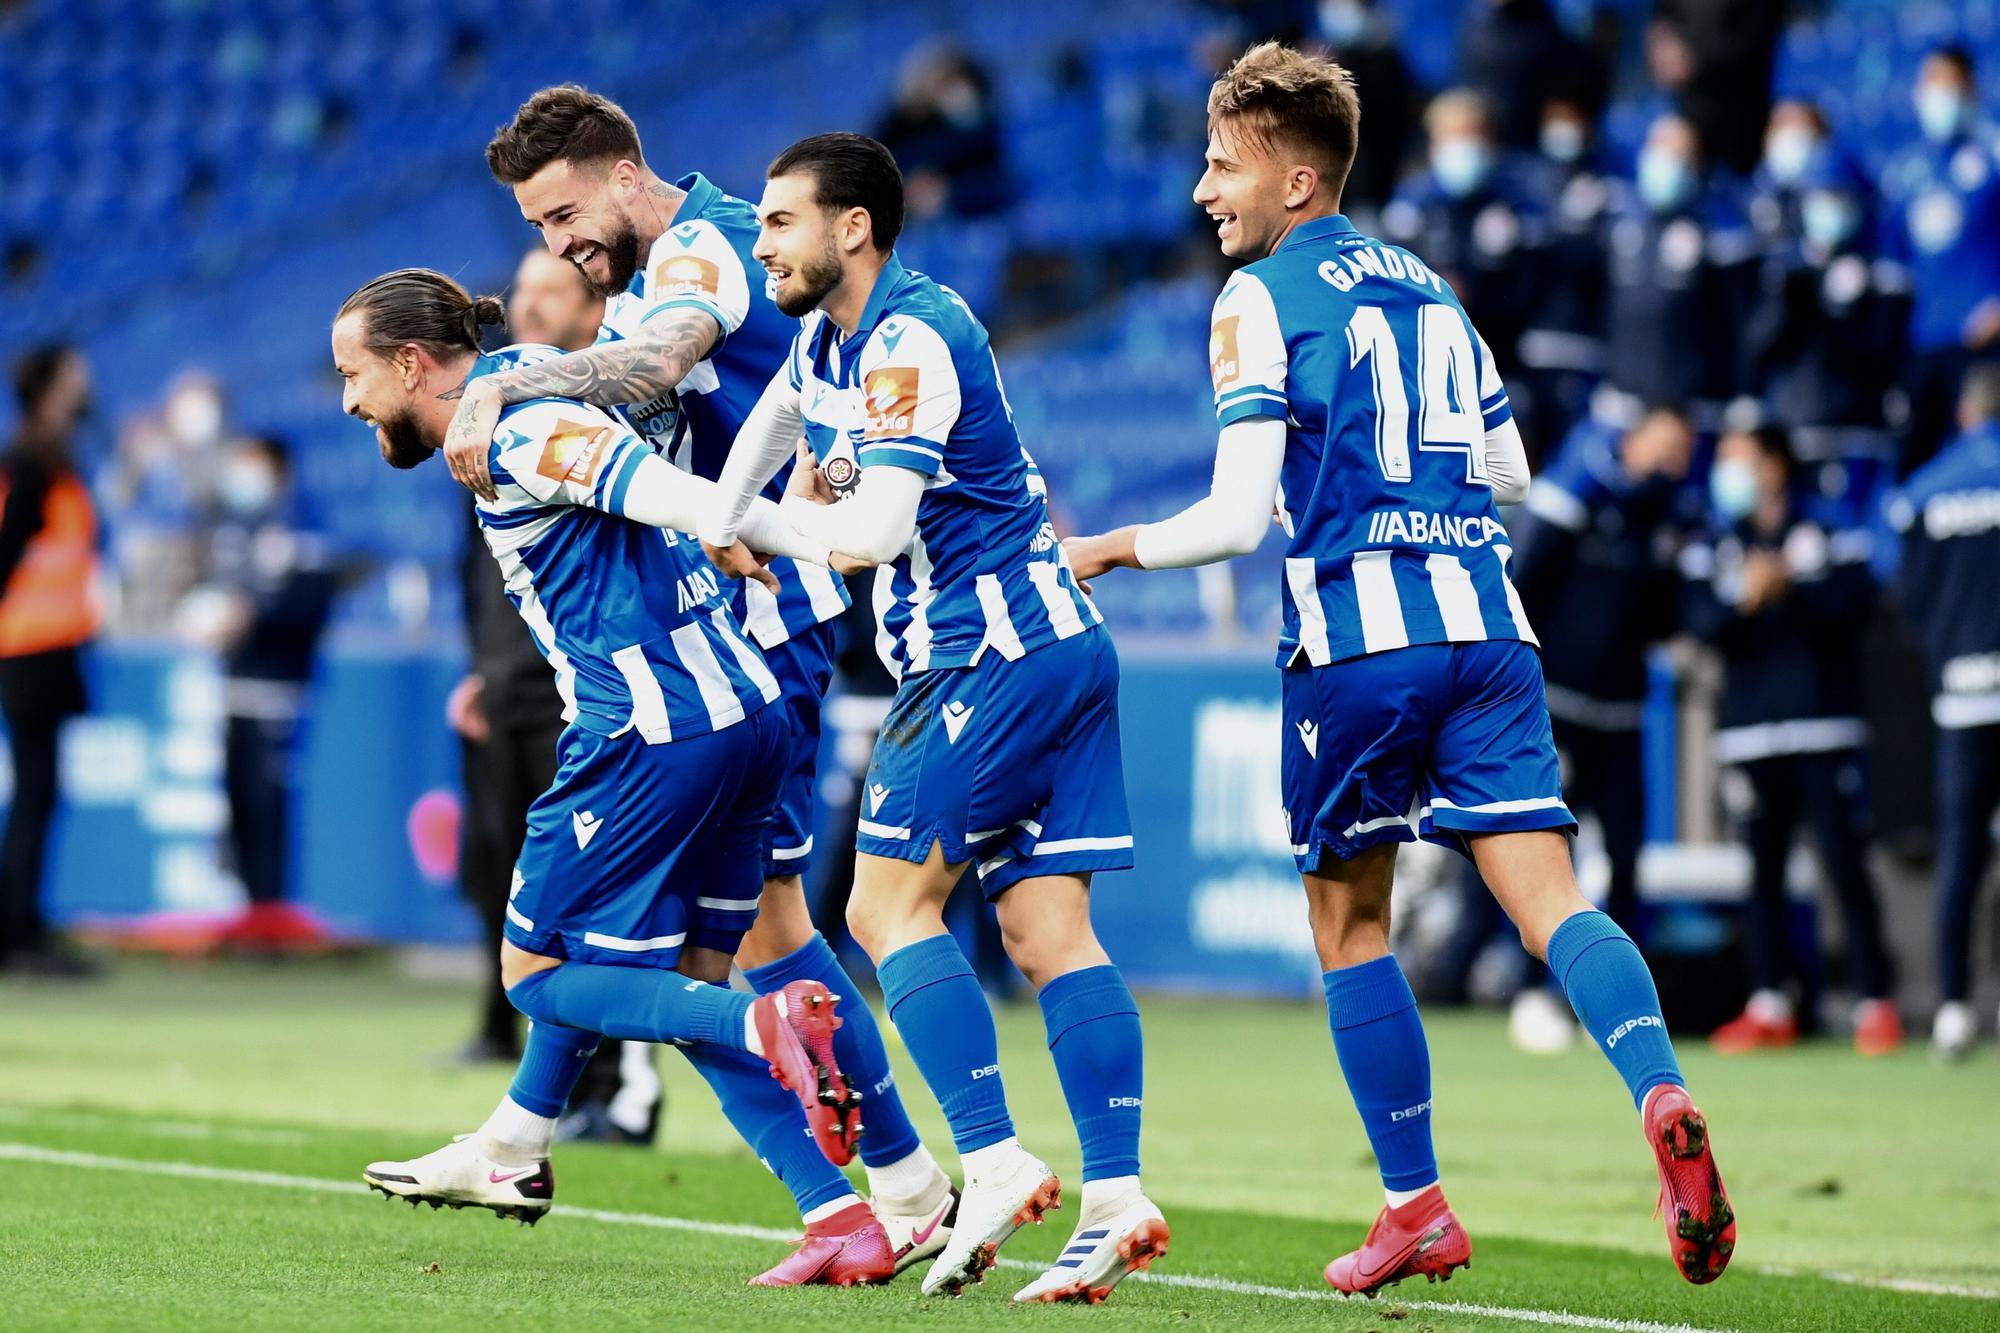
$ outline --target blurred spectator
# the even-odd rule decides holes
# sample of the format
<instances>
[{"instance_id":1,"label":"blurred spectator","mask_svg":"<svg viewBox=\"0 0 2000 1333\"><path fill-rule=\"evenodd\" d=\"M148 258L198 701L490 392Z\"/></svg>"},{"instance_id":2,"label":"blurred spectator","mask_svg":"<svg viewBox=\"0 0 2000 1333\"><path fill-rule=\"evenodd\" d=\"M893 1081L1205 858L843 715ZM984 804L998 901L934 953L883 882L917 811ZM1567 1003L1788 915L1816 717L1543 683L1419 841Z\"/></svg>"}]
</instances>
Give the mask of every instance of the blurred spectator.
<instances>
[{"instance_id":1,"label":"blurred spectator","mask_svg":"<svg viewBox=\"0 0 2000 1333\"><path fill-rule=\"evenodd\" d=\"M1902 379L1910 306L1906 270L1882 257L1871 212L1874 197L1868 181L1852 163L1831 150L1821 150L1794 183L1803 234L1792 252L1765 261L1762 299L1743 336L1756 388L1780 420L1793 428L1792 441L1800 458L1813 461L1860 457L1893 460L1897 451L1890 427L1891 400Z\"/></svg>"},{"instance_id":2,"label":"blurred spectator","mask_svg":"<svg viewBox=\"0 0 2000 1333\"><path fill-rule=\"evenodd\" d=\"M1593 117L1605 99L1605 72L1597 52L1565 30L1549 0L1490 0L1472 5L1460 42L1460 67L1472 88L1488 101L1496 141L1510 149L1536 149L1546 101L1554 97L1585 108Z\"/></svg>"},{"instance_id":3,"label":"blurred spectator","mask_svg":"<svg viewBox=\"0 0 2000 1333\"><path fill-rule=\"evenodd\" d=\"M1318 6L1316 31L1336 59L1352 76L1365 113L1366 126L1342 195L1343 212L1367 218L1379 212L1392 196L1417 134L1422 94L1400 50L1391 20L1373 0L1331 0Z\"/></svg>"},{"instance_id":4,"label":"blurred spectator","mask_svg":"<svg viewBox=\"0 0 2000 1333\"><path fill-rule=\"evenodd\" d=\"M1590 394L1602 376L1605 356L1604 325L1607 297L1604 246L1612 188L1594 142L1594 127L1583 106L1554 98L1545 105L1540 140L1540 169L1534 177L1539 209L1547 224L1547 243L1542 253L1539 289L1518 346L1519 374L1515 407L1532 459L1552 454L1586 412Z\"/></svg>"},{"instance_id":5,"label":"blurred spectator","mask_svg":"<svg viewBox=\"0 0 2000 1333\"><path fill-rule=\"evenodd\" d=\"M962 218L990 216L1006 210L1012 198L990 74L965 52L947 43L926 44L914 48L903 61L894 105L872 135L891 149L904 173L909 214L914 221L945 215Z\"/></svg>"},{"instance_id":6,"label":"blurred spectator","mask_svg":"<svg viewBox=\"0 0 2000 1333\"><path fill-rule=\"evenodd\" d=\"M214 508L209 483L214 470L206 461L215 457L228 433L227 407L220 384L208 374L187 371L176 378L158 412L142 412L127 422L119 434L116 454L101 487L111 524L113 559L119 587L115 629L122 634L161 634L169 631L177 606L200 579L202 557L197 532Z\"/></svg>"},{"instance_id":7,"label":"blurred spectator","mask_svg":"<svg viewBox=\"0 0 2000 1333\"><path fill-rule=\"evenodd\" d=\"M1693 126L1714 165L1746 177L1759 161L1769 112L1773 62L1789 6L1766 0L1658 0L1648 38L1648 61L1662 87L1671 90L1675 104Z\"/></svg>"},{"instance_id":8,"label":"blurred spectator","mask_svg":"<svg viewBox=\"0 0 2000 1333\"><path fill-rule=\"evenodd\" d=\"M1910 418L1903 465L1906 473L1927 460L1950 430L1959 379L1975 354L2000 349L2000 131L1980 119L1972 58L1962 46L1933 51L1920 64L1913 101L1923 137L1894 158L1882 180L1895 252L1909 267L1914 300L1910 331Z\"/></svg>"},{"instance_id":9,"label":"blurred spectator","mask_svg":"<svg viewBox=\"0 0 2000 1333\"><path fill-rule=\"evenodd\" d=\"M1973 915L1992 856L1992 821L2000 801L2000 584L1994 577L2000 566L2000 362L1975 365L1965 376L1958 412L1962 435L1916 472L1890 506L1890 520L1902 539L1899 586L1906 614L1924 640L1931 674L1931 714L1939 729L1935 774L1938 827L1936 942L1941 1003L1933 1022L1933 1046L1942 1057L1962 1056L1975 1039L1978 1024L1969 1006Z\"/></svg>"},{"instance_id":10,"label":"blurred spectator","mask_svg":"<svg viewBox=\"0 0 2000 1333\"><path fill-rule=\"evenodd\" d=\"M1786 941L1787 867L1796 829L1802 822L1812 830L1821 872L1838 896L1847 948L1849 985L1860 1001L1855 1013L1855 1045L1863 1054L1883 1054L1901 1042L1901 1026L1892 1002L1876 890L1866 861L1867 772L1858 643L1875 601L1867 531L1830 529L1807 511L1787 437L1780 427L1726 433L1719 443L1709 483L1718 524L1708 539L1686 547L1681 559L1686 626L1720 652L1726 672L1713 756L1731 768L1724 779L1725 800L1739 820L1752 859L1752 889L1743 931L1752 992L1746 1011L1713 1034L1717 1050L1734 1053L1795 1042L1800 1026L1785 983L1797 970Z\"/></svg>"},{"instance_id":11,"label":"blurred spectator","mask_svg":"<svg viewBox=\"0 0 2000 1333\"><path fill-rule=\"evenodd\" d=\"M460 854L461 891L479 913L487 938L485 983L478 1033L463 1053L468 1060L515 1061L519 1055L519 1018L500 981L499 956L513 868L525 835L528 808L554 781L564 708L550 667L509 598L471 508L467 506L461 584L471 650L471 670L451 692L447 707L449 722L462 739L462 773L466 799ZM577 350L594 342L604 303L587 289L575 265L538 246L520 260L509 297L508 320L512 338Z\"/></svg>"},{"instance_id":12,"label":"blurred spectator","mask_svg":"<svg viewBox=\"0 0 2000 1333\"><path fill-rule=\"evenodd\" d=\"M64 344L48 344L30 350L15 366L14 387L20 422L16 438L0 462L0 703L8 729L15 783L0 851L0 968L24 974L87 976L95 966L53 935L42 909L46 840L58 801L58 734L64 721L86 710L86 693L79 653L95 636L100 621L96 593L98 526L90 495L76 472L73 445L78 425L90 408L90 369L79 351Z\"/></svg>"},{"instance_id":13,"label":"blurred spectator","mask_svg":"<svg viewBox=\"0 0 2000 1333\"><path fill-rule=\"evenodd\" d=\"M1636 181L1618 192L1607 241L1609 282L1607 376L1613 388L1642 400L1688 404L1698 428L1707 428L1741 381L1738 335L1756 294L1755 240L1730 193L1711 179L1692 123L1669 114L1654 121L1638 159Z\"/></svg>"},{"instance_id":14,"label":"blurred spectator","mask_svg":"<svg viewBox=\"0 0 2000 1333\"><path fill-rule=\"evenodd\" d=\"M249 898L249 908L222 935L223 945L260 953L322 949L334 941L322 920L288 898L292 820L308 693L319 645L342 580L325 539L302 522L294 495L291 452L280 439L250 435L224 448L215 472L219 517L209 539L209 581L185 598L179 618L190 635L222 653L225 783L230 811L230 841L235 867Z\"/></svg>"},{"instance_id":15,"label":"blurred spectator","mask_svg":"<svg viewBox=\"0 0 2000 1333\"><path fill-rule=\"evenodd\" d=\"M1382 216L1383 236L1415 253L1453 285L1470 319L1490 346L1502 377L1513 383L1518 341L1540 285L1538 253L1546 241L1546 223L1532 187L1533 173L1495 138L1488 106L1477 93L1456 89L1437 96L1424 113L1429 145L1426 168L1406 181Z\"/></svg>"},{"instance_id":16,"label":"blurred spectator","mask_svg":"<svg viewBox=\"0 0 2000 1333\"><path fill-rule=\"evenodd\" d=\"M1768 256L1781 259L1797 246L1802 234L1799 201L1804 177L1830 149L1828 125L1817 105L1802 99L1788 99L1773 106L1764 138L1762 157L1750 180L1746 210Z\"/></svg>"}]
</instances>

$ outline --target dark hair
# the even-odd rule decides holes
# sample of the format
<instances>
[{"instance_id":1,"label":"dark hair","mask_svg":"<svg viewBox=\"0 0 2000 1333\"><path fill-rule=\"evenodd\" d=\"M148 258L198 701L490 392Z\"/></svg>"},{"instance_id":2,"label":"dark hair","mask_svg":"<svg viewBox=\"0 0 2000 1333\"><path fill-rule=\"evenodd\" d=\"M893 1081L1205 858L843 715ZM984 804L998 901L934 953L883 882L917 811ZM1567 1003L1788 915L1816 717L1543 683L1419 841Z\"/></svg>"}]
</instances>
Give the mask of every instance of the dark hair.
<instances>
[{"instance_id":1,"label":"dark hair","mask_svg":"<svg viewBox=\"0 0 2000 1333\"><path fill-rule=\"evenodd\" d=\"M16 361L13 370L13 390L22 417L33 416L54 384L64 364L81 354L75 346L65 342L53 341L39 344L31 348Z\"/></svg>"},{"instance_id":2,"label":"dark hair","mask_svg":"<svg viewBox=\"0 0 2000 1333\"><path fill-rule=\"evenodd\" d=\"M814 198L821 207L835 212L858 208L870 214L874 247L883 254L891 250L902 229L905 215L903 176L890 150L876 140L847 131L817 135L794 143L775 158L767 170L767 179L804 172L814 178Z\"/></svg>"},{"instance_id":3,"label":"dark hair","mask_svg":"<svg viewBox=\"0 0 2000 1333\"><path fill-rule=\"evenodd\" d=\"M1286 150L1298 155L1294 160L1313 166L1338 200L1356 155L1361 108L1351 73L1331 59L1268 41L1247 49L1212 85L1207 105L1209 126L1226 119L1266 151Z\"/></svg>"},{"instance_id":4,"label":"dark hair","mask_svg":"<svg viewBox=\"0 0 2000 1333\"><path fill-rule=\"evenodd\" d=\"M1968 84L1973 83L1976 79L1975 61L1971 49L1963 43L1954 41L1940 44L1934 47L1927 53L1927 57L1941 59L1955 66Z\"/></svg>"},{"instance_id":5,"label":"dark hair","mask_svg":"<svg viewBox=\"0 0 2000 1333\"><path fill-rule=\"evenodd\" d=\"M491 174L503 184L514 185L528 180L552 162L563 159L574 167L625 159L644 165L638 130L631 119L615 102L575 84L564 84L540 90L519 107L512 122L497 130L485 152Z\"/></svg>"},{"instance_id":6,"label":"dark hair","mask_svg":"<svg viewBox=\"0 0 2000 1333\"><path fill-rule=\"evenodd\" d=\"M289 477L293 470L292 449L285 439L273 433L265 432L254 432L241 437L238 442L239 446L254 449L264 455L281 477Z\"/></svg>"},{"instance_id":7,"label":"dark hair","mask_svg":"<svg viewBox=\"0 0 2000 1333\"><path fill-rule=\"evenodd\" d=\"M1754 442L1759 453L1766 459L1777 462L1784 468L1788 477L1796 475L1798 462L1789 429L1782 425L1774 423L1763 423L1739 432Z\"/></svg>"},{"instance_id":8,"label":"dark hair","mask_svg":"<svg viewBox=\"0 0 2000 1333\"><path fill-rule=\"evenodd\" d=\"M440 360L453 351L480 352L482 327L504 324L504 305L494 296L473 297L452 278L431 269L406 268L378 277L353 292L340 307L335 321L357 310L365 316L364 346L381 356L407 344L418 344Z\"/></svg>"}]
</instances>

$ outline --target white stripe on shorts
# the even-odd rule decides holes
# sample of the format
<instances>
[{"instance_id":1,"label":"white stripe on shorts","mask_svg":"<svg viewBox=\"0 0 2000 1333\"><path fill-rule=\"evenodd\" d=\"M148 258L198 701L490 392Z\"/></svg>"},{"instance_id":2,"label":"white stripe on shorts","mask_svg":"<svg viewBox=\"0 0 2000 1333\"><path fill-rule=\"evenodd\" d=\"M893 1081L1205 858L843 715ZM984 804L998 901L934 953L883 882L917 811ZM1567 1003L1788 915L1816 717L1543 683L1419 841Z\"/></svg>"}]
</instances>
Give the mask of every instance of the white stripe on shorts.
<instances>
[{"instance_id":1,"label":"white stripe on shorts","mask_svg":"<svg viewBox=\"0 0 2000 1333\"><path fill-rule=\"evenodd\" d=\"M734 911L745 912L757 910L760 900L756 898L748 899L729 899L698 896L695 901L696 907L719 911Z\"/></svg>"},{"instance_id":2,"label":"white stripe on shorts","mask_svg":"<svg viewBox=\"0 0 2000 1333\"><path fill-rule=\"evenodd\" d=\"M506 916L508 920L522 930L532 933L534 929L534 923L522 914L510 902L505 905Z\"/></svg>"},{"instance_id":3,"label":"white stripe on shorts","mask_svg":"<svg viewBox=\"0 0 2000 1333\"><path fill-rule=\"evenodd\" d=\"M813 845L813 837L809 836L803 844L793 847L773 847L769 853L771 859L780 861L798 859L806 856L811 852Z\"/></svg>"},{"instance_id":4,"label":"white stripe on shorts","mask_svg":"<svg viewBox=\"0 0 2000 1333\"><path fill-rule=\"evenodd\" d=\"M1037 843L1030 854L1035 857L1071 852L1119 850L1132 847L1134 841L1131 834L1107 837L1084 837L1064 839Z\"/></svg>"},{"instance_id":5,"label":"white stripe on shorts","mask_svg":"<svg viewBox=\"0 0 2000 1333\"><path fill-rule=\"evenodd\" d=\"M857 830L870 836L891 840L909 840L912 831L906 827L893 827L862 819L857 821Z\"/></svg>"},{"instance_id":6,"label":"white stripe on shorts","mask_svg":"<svg viewBox=\"0 0 2000 1333\"><path fill-rule=\"evenodd\" d=\"M685 932L642 940L621 938L587 931L583 937L584 943L591 946L620 952L635 953L656 951L679 947L685 939Z\"/></svg>"}]
</instances>

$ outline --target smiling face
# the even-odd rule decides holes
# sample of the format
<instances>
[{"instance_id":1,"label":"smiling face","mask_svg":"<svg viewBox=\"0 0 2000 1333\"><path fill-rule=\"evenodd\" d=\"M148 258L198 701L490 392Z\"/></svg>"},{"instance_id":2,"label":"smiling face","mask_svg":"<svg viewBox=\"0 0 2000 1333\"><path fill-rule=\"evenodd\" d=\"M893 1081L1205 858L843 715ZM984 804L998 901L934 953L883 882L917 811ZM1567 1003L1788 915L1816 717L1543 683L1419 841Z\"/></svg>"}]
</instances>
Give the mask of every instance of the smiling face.
<instances>
[{"instance_id":1,"label":"smiling face","mask_svg":"<svg viewBox=\"0 0 2000 1333\"><path fill-rule=\"evenodd\" d=\"M1240 125L1219 117L1212 124L1206 156L1206 168L1192 194L1196 203L1207 211L1214 223L1222 252L1233 259L1256 260L1271 254L1293 223L1293 206L1311 194L1318 175L1311 167L1285 162L1272 145L1242 132Z\"/></svg>"},{"instance_id":2,"label":"smiling face","mask_svg":"<svg viewBox=\"0 0 2000 1333\"><path fill-rule=\"evenodd\" d=\"M443 442L441 432L433 440L420 422L417 407L424 375L415 347L402 347L385 356L370 348L366 341L366 315L353 310L337 319L332 332L332 352L335 368L343 380L342 411L373 426L381 457L393 467L411 469L429 458Z\"/></svg>"},{"instance_id":3,"label":"smiling face","mask_svg":"<svg viewBox=\"0 0 2000 1333\"><path fill-rule=\"evenodd\" d=\"M752 254L772 278L774 302L787 317L800 318L814 310L840 283L844 273L837 229L838 218L817 201L814 178L802 172L769 178L757 211L762 227Z\"/></svg>"},{"instance_id":4,"label":"smiling face","mask_svg":"<svg viewBox=\"0 0 2000 1333\"><path fill-rule=\"evenodd\" d=\"M641 189L640 168L628 160L577 166L559 157L512 188L523 217L540 231L548 250L576 265L595 295L609 296L625 289L641 263L647 242L641 236L631 211Z\"/></svg>"}]
</instances>

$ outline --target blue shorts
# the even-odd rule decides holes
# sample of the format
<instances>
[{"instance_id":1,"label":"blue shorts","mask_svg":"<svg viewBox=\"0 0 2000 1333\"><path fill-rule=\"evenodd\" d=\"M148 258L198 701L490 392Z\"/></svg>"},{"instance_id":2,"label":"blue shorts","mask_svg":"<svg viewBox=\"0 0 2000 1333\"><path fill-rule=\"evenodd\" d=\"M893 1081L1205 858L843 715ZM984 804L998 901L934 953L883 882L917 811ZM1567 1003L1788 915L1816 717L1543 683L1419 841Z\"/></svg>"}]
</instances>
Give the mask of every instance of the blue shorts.
<instances>
[{"instance_id":1,"label":"blue shorts","mask_svg":"<svg viewBox=\"0 0 2000 1333\"><path fill-rule=\"evenodd\" d=\"M766 879L809 873L815 823L816 767L821 735L821 709L833 675L834 634L831 622L806 629L777 646L760 649L782 692L775 706L788 727L787 747L776 811L766 841L763 872Z\"/></svg>"},{"instance_id":2,"label":"blue shorts","mask_svg":"<svg viewBox=\"0 0 2000 1333\"><path fill-rule=\"evenodd\" d=\"M775 805L785 749L783 709L768 705L718 732L650 746L635 731L609 737L571 725L562 735L555 783L530 807L527 832L506 909L505 938L527 952L584 962L674 968L685 945L733 954L756 916L762 889L763 852Z\"/></svg>"},{"instance_id":3,"label":"blue shorts","mask_svg":"<svg viewBox=\"0 0 2000 1333\"><path fill-rule=\"evenodd\" d=\"M995 650L971 666L921 672L904 678L881 729L866 780L856 848L863 853L920 863L938 842L948 863L976 860L982 891L993 899L1024 878L1130 868L1133 842L1124 789L1118 718L1118 663L1109 633L1094 628L1009 661Z\"/></svg>"},{"instance_id":4,"label":"blue shorts","mask_svg":"<svg viewBox=\"0 0 2000 1333\"><path fill-rule=\"evenodd\" d=\"M1564 803L1538 653L1531 646L1514 640L1416 645L1333 663L1283 671L1282 789L1294 855L1302 873L1315 873L1327 855L1344 861L1377 844L1427 839L1465 852L1465 834L1573 827L1575 820Z\"/></svg>"}]
</instances>

